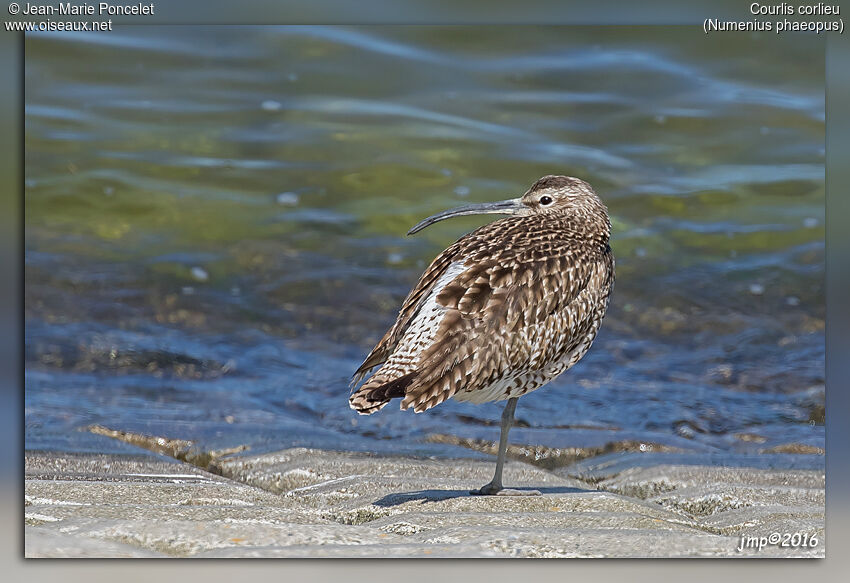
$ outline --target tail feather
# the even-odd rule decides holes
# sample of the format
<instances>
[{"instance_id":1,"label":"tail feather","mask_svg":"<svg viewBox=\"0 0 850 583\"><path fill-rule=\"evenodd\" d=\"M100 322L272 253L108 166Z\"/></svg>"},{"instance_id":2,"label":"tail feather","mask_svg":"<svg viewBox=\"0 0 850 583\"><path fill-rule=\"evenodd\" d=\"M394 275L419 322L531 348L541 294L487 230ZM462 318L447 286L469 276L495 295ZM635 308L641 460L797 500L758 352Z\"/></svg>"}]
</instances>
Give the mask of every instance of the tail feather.
<instances>
[{"instance_id":1,"label":"tail feather","mask_svg":"<svg viewBox=\"0 0 850 583\"><path fill-rule=\"evenodd\" d=\"M368 381L351 395L349 400L351 408L364 415L370 414L379 410L394 398L404 398L406 390L416 378L417 372L412 372L391 380L382 379L377 375Z\"/></svg>"}]
</instances>

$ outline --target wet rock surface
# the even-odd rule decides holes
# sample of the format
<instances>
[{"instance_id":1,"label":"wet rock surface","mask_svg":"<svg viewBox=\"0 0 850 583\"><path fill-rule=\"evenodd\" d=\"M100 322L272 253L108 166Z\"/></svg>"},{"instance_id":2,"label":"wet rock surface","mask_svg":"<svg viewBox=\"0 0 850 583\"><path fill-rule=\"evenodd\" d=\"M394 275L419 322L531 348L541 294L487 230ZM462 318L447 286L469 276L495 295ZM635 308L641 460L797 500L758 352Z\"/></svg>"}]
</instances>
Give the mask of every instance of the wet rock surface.
<instances>
[{"instance_id":1,"label":"wet rock surface","mask_svg":"<svg viewBox=\"0 0 850 583\"><path fill-rule=\"evenodd\" d=\"M493 467L489 461L390 457L297 448L269 454L218 459L210 468L214 473L161 456L77 455L42 452L26 453L25 532L26 557L565 557L724 556L824 557L824 473L822 456L785 456L791 469L781 469L782 456L744 456L726 466L708 465L711 457L698 455L617 453L590 459L555 473L515 461L507 463L504 482L511 487L540 490L540 496L502 497L471 497L468 490L489 480ZM800 535L793 548L772 544L742 548L742 537L766 537L774 533ZM798 542L816 537L818 545L803 547Z\"/></svg>"}]
</instances>

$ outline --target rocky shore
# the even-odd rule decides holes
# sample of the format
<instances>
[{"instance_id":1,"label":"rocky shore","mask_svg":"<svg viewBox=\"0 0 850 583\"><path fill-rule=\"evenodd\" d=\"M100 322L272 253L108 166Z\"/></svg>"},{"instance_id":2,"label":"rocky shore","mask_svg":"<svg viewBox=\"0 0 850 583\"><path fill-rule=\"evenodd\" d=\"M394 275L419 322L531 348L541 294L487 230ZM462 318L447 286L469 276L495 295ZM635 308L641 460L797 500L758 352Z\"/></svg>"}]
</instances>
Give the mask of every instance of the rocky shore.
<instances>
[{"instance_id":1,"label":"rocky shore","mask_svg":"<svg viewBox=\"0 0 850 583\"><path fill-rule=\"evenodd\" d=\"M505 468L505 484L540 491L540 496L504 497L470 497L468 490L489 480L494 464L485 460L391 457L298 448L262 455L231 454L206 459L206 468L157 453L124 456L27 451L25 463L25 555L31 557L824 557L824 457L820 455L767 454L747 456L668 453L611 453L549 471L513 460ZM769 537L778 532L779 544Z\"/></svg>"}]
</instances>

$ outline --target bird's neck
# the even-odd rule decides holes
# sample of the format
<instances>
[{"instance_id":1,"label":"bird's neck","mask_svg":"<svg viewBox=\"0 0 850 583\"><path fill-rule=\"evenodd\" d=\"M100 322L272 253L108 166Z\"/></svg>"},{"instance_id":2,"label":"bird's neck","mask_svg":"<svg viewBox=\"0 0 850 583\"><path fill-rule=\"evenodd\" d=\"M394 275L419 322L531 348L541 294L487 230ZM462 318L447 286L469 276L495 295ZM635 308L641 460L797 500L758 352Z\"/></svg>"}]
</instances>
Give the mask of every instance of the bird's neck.
<instances>
[{"instance_id":1,"label":"bird's neck","mask_svg":"<svg viewBox=\"0 0 850 583\"><path fill-rule=\"evenodd\" d=\"M577 213L565 213L556 217L542 215L538 215L529 223L529 228L538 231L550 232L553 238L569 240L588 240L599 244L604 247L609 243L611 227L608 217L604 215Z\"/></svg>"}]
</instances>

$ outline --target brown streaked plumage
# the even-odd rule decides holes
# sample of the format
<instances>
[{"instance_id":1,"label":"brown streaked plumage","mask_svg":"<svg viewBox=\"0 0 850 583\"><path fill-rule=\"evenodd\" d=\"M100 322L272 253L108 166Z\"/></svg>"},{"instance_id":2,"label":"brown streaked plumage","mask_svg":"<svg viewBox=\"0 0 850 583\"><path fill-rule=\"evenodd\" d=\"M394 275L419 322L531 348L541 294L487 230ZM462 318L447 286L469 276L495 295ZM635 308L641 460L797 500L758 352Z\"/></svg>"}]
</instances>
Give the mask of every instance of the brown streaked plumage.
<instances>
[{"instance_id":1,"label":"brown streaked plumage","mask_svg":"<svg viewBox=\"0 0 850 583\"><path fill-rule=\"evenodd\" d=\"M405 299L396 321L355 373L355 384L379 367L350 397L350 406L362 414L372 414L394 398L401 398L401 408L422 412L450 398L475 402L509 400L502 418L502 431L496 475L491 483L475 493L488 494L502 492L501 473L508 436L517 398L546 384L579 361L591 345L605 313L614 280L614 261L609 244L610 223L606 209L589 184L579 179L562 176L546 176L538 180L520 199L463 207L434 215L410 230L412 234L437 221L463 214L507 214L511 216L490 223L462 237L434 260Z\"/></svg>"}]
</instances>

